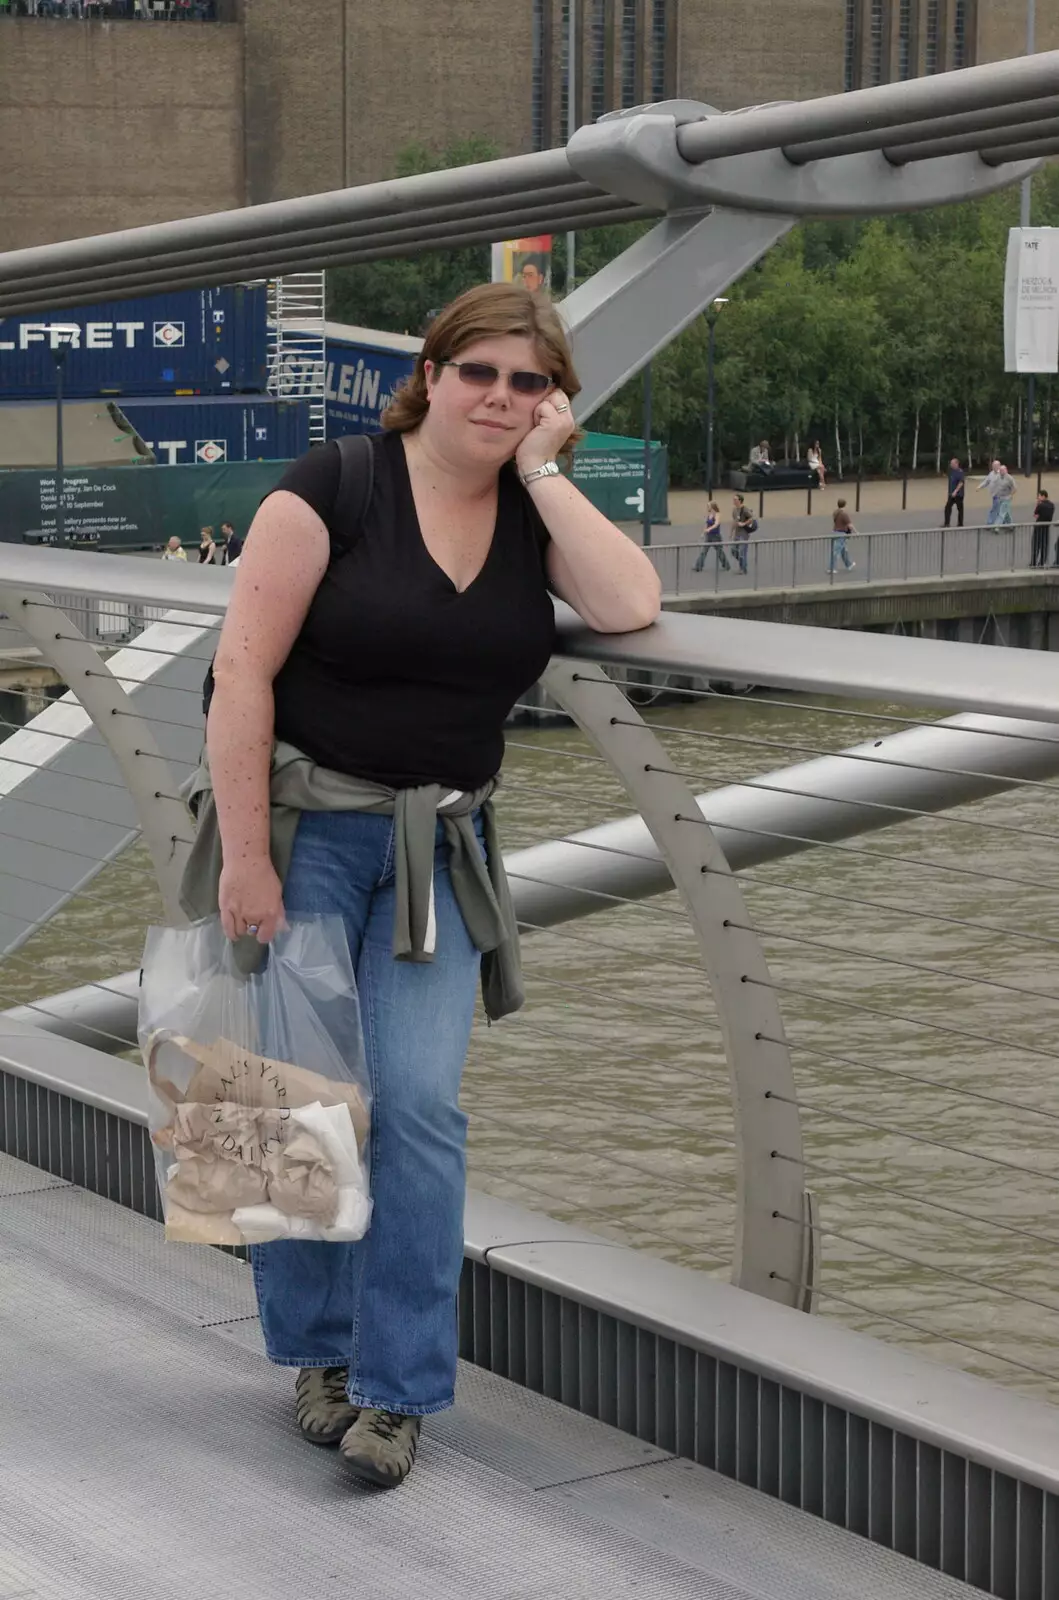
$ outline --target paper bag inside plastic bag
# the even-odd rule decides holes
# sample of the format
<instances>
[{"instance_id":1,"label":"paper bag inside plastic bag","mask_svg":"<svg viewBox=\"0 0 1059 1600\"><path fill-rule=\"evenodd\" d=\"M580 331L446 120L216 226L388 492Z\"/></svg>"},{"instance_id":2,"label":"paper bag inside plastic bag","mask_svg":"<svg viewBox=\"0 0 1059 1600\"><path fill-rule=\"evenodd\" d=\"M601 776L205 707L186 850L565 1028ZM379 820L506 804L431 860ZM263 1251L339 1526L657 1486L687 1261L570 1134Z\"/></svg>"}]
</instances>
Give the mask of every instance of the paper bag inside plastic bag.
<instances>
[{"instance_id":1,"label":"paper bag inside plastic bag","mask_svg":"<svg viewBox=\"0 0 1059 1600\"><path fill-rule=\"evenodd\" d=\"M337 1241L362 1237L372 1213L366 1166L369 1106L355 985L341 922L333 917L298 922L278 937L262 970L248 976L237 972L217 921L182 930L152 929L145 958L139 1034L151 1085L150 1120L168 1238L201 1243L260 1243L290 1237Z\"/></svg>"}]
</instances>

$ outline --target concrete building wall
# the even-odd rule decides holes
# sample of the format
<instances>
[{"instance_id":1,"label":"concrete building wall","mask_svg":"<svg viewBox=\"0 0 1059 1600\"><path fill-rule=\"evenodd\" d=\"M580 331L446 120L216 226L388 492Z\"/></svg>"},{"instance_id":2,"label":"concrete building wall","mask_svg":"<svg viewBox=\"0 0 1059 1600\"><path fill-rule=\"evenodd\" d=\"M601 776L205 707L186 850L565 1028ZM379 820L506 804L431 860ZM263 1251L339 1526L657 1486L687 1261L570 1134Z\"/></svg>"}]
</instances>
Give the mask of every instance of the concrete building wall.
<instances>
[{"instance_id":1,"label":"concrete building wall","mask_svg":"<svg viewBox=\"0 0 1059 1600\"><path fill-rule=\"evenodd\" d=\"M246 203L251 204L340 188L348 181L343 166L343 45L345 33L345 0L247 0L244 8L245 72L238 101L241 116L245 118L246 164Z\"/></svg>"},{"instance_id":2,"label":"concrete building wall","mask_svg":"<svg viewBox=\"0 0 1059 1600\"><path fill-rule=\"evenodd\" d=\"M1026 0L977 0L977 61L982 62L1011 58L1025 54ZM1041 51L1059 50L1059 7L1054 0L1039 0L1036 9L1036 50Z\"/></svg>"},{"instance_id":3,"label":"concrete building wall","mask_svg":"<svg viewBox=\"0 0 1059 1600\"><path fill-rule=\"evenodd\" d=\"M530 150L534 141L534 0L443 0L241 0L238 23L186 25L0 18L0 250L334 188L390 176L398 150L416 141L437 150L476 133L507 155ZM710 101L722 108L838 92L844 87L845 0L798 0L796 18L789 0L758 0L751 15L744 0L670 0L665 74L672 93ZM1023 49L1026 0L960 0L978 62L1016 55ZM547 67L538 77L545 143L561 140L561 0L547 0ZM622 0L609 0L605 54L610 107L622 104ZM580 98L584 116L591 113L590 0L581 0ZM1038 49L1059 48L1059 3L1038 4ZM897 0L886 0L885 76L898 76ZM919 37L913 69L923 71L927 0L912 0L910 15ZM947 41L942 65L951 65L951 33L957 0L939 0L938 18ZM637 33L647 49L653 6L636 0ZM652 76L641 64L635 88L648 95ZM862 25L858 36L860 72L869 43Z\"/></svg>"},{"instance_id":4,"label":"concrete building wall","mask_svg":"<svg viewBox=\"0 0 1059 1600\"><path fill-rule=\"evenodd\" d=\"M26 18L0 22L0 250L238 206L243 202L242 79L243 35L238 25L150 25L142 23L67 23Z\"/></svg>"},{"instance_id":5,"label":"concrete building wall","mask_svg":"<svg viewBox=\"0 0 1059 1600\"><path fill-rule=\"evenodd\" d=\"M705 101L725 110L777 100L800 99L841 92L843 85L844 6L836 0L799 0L796 9L786 0L761 0L750 10L743 0L682 0L679 17L678 94ZM768 41L780 41L774 49Z\"/></svg>"},{"instance_id":6,"label":"concrete building wall","mask_svg":"<svg viewBox=\"0 0 1059 1600\"><path fill-rule=\"evenodd\" d=\"M531 150L532 5L529 0L506 0L489 5L480 0L445 0L444 5L424 5L422 0L345 0L347 19L347 161L351 183L386 176L393 171L393 156L403 146L417 141L438 150L478 133L493 142L502 154L519 154Z\"/></svg>"}]
</instances>

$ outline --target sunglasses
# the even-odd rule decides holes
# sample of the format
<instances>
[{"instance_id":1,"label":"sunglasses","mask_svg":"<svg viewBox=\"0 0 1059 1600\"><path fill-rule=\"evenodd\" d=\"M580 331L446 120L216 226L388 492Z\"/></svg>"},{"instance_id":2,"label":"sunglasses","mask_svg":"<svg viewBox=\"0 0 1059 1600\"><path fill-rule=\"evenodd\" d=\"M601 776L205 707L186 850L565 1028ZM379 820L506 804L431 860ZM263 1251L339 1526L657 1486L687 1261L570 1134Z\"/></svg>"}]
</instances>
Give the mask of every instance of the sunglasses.
<instances>
[{"instance_id":1,"label":"sunglasses","mask_svg":"<svg viewBox=\"0 0 1059 1600\"><path fill-rule=\"evenodd\" d=\"M501 375L501 369L492 364L472 361L466 362L442 361L437 364L442 367L452 367L458 374L460 381L472 387L485 390L492 387ZM533 371L515 370L506 373L511 388L515 393L526 396L541 396L554 386L554 380L550 377Z\"/></svg>"}]
</instances>

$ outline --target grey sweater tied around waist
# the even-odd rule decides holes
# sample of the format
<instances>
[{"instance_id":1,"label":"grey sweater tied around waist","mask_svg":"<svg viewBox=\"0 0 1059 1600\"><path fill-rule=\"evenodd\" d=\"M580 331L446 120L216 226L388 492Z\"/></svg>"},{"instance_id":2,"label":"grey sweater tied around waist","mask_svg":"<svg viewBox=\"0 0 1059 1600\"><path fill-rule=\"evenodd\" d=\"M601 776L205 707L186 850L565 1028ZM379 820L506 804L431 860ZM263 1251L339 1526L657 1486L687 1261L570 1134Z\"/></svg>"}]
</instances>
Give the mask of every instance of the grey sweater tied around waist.
<instances>
[{"instance_id":1,"label":"grey sweater tied around waist","mask_svg":"<svg viewBox=\"0 0 1059 1600\"><path fill-rule=\"evenodd\" d=\"M472 942L482 954L482 994L487 1017L494 1021L519 1009L524 1002L517 925L500 847L492 797L498 784L495 779L472 793L433 785L398 789L321 767L289 743L275 744L270 769L270 856L281 883L285 883L301 812L346 810L393 816L396 898L392 954L396 960L427 962L433 959L436 928L434 909L434 865L436 822L441 819L449 853L449 867L454 894ZM193 921L217 914L222 857L221 842L208 759L204 749L199 768L183 792L197 821L196 837L181 881L180 898L183 909ZM254 937L236 940L236 962L242 972L254 971L264 952ZM483 861L472 817L481 808L487 860Z\"/></svg>"}]
</instances>

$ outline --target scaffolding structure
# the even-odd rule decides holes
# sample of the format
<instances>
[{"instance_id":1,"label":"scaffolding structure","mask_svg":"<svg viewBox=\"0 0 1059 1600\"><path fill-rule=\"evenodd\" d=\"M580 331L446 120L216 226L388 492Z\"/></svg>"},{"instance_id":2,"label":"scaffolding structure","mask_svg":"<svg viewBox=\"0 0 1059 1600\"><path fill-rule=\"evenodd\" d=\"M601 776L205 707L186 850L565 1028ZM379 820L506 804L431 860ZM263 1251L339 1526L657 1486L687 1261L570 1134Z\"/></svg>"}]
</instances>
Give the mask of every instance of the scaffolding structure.
<instances>
[{"instance_id":1,"label":"scaffolding structure","mask_svg":"<svg viewBox=\"0 0 1059 1600\"><path fill-rule=\"evenodd\" d=\"M309 441L311 445L323 443L326 437L325 390L326 386L325 331L326 285L324 268L282 274L268 281L268 393L281 398L299 398L307 403L309 415Z\"/></svg>"}]
</instances>

